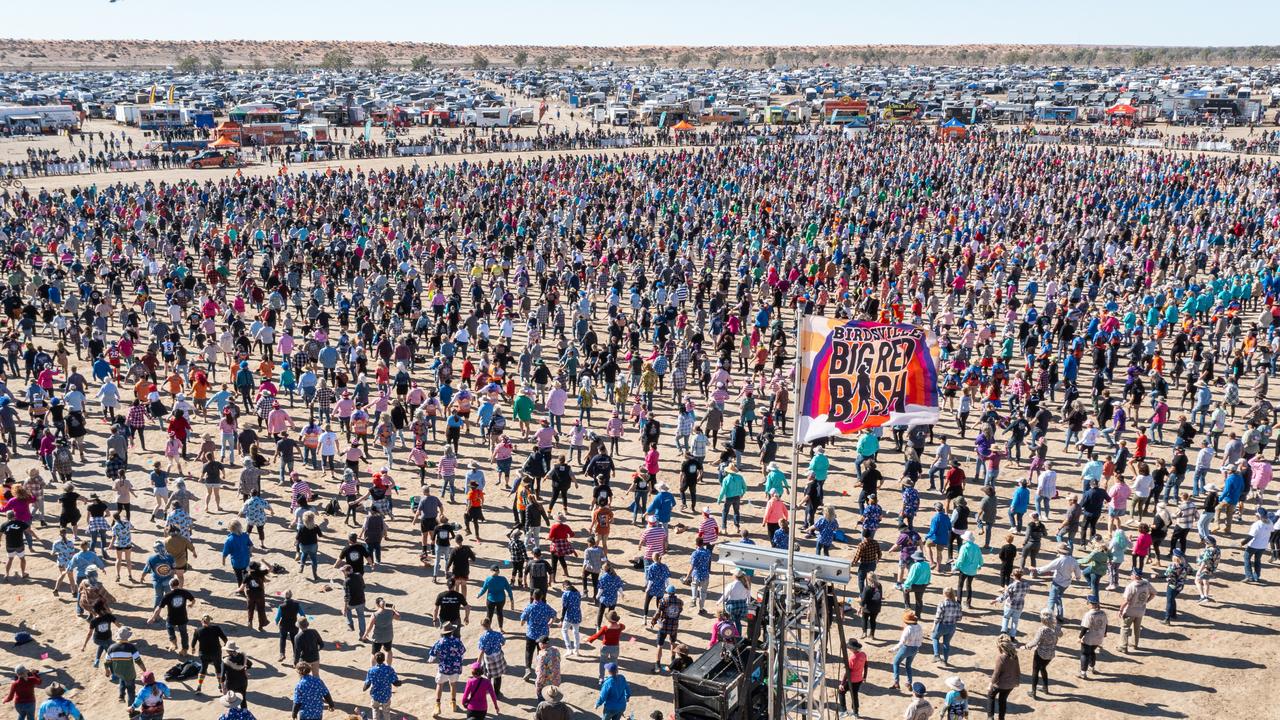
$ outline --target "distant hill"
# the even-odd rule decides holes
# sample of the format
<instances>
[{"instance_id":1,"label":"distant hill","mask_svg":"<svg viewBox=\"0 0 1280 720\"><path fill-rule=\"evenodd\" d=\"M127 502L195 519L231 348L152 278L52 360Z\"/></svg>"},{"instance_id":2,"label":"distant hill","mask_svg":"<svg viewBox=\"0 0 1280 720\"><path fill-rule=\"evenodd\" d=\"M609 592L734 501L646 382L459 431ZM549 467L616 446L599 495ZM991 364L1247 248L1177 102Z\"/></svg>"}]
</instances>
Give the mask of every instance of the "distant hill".
<instances>
[{"instance_id":1,"label":"distant hill","mask_svg":"<svg viewBox=\"0 0 1280 720\"><path fill-rule=\"evenodd\" d=\"M1280 60L1280 46L1214 47L1141 47L1065 45L975 45L929 46L904 45L679 47L675 46L592 47L588 46L465 46L397 42L281 41L97 41L0 39L0 70L158 69L170 66L192 69L355 67L421 69L429 67L528 66L574 67L606 61L676 67L746 67L869 64L966 65L1010 64L1063 65L1156 66L1199 64L1269 64Z\"/></svg>"}]
</instances>

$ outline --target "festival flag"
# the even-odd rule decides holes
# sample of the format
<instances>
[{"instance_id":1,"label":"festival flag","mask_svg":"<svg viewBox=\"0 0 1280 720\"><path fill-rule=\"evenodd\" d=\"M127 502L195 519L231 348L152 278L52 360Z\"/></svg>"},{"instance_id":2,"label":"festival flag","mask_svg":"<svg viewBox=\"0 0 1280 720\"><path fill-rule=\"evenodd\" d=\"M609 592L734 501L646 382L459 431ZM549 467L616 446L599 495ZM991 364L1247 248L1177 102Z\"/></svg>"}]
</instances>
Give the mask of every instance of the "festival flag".
<instances>
[{"instance_id":1,"label":"festival flag","mask_svg":"<svg viewBox=\"0 0 1280 720\"><path fill-rule=\"evenodd\" d=\"M801 321L799 344L800 356L799 412L796 432L799 443L809 443L824 437L854 433L862 429L887 425L915 425L935 423L939 420L937 375L935 363L937 344L931 333L914 325L840 320L810 315Z\"/></svg>"}]
</instances>

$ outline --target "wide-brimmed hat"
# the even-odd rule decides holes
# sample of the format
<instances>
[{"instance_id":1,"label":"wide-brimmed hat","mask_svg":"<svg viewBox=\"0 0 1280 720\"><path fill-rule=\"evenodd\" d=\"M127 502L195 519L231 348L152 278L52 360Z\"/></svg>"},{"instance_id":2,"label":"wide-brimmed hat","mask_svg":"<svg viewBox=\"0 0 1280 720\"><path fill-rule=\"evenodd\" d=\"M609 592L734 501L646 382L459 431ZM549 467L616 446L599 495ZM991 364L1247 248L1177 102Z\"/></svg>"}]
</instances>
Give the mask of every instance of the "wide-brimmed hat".
<instances>
[{"instance_id":1,"label":"wide-brimmed hat","mask_svg":"<svg viewBox=\"0 0 1280 720\"><path fill-rule=\"evenodd\" d=\"M243 697L241 694L234 691L229 691L220 699L220 703L225 707L230 708L240 708L243 702Z\"/></svg>"},{"instance_id":2,"label":"wide-brimmed hat","mask_svg":"<svg viewBox=\"0 0 1280 720\"><path fill-rule=\"evenodd\" d=\"M550 685L543 688L541 692L543 699L549 702L558 702L563 699L564 695L556 685Z\"/></svg>"},{"instance_id":3,"label":"wide-brimmed hat","mask_svg":"<svg viewBox=\"0 0 1280 720\"><path fill-rule=\"evenodd\" d=\"M962 691L965 689L965 685L962 679L957 676L951 676L944 681L945 685L953 690Z\"/></svg>"}]
</instances>

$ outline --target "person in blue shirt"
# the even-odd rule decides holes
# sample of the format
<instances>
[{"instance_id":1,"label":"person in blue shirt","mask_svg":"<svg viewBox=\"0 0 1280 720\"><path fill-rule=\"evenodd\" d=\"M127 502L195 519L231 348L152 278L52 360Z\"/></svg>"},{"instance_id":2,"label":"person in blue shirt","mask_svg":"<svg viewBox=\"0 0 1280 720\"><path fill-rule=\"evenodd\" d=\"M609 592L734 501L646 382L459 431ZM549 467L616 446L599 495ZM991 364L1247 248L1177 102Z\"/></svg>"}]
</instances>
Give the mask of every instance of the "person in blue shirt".
<instances>
[{"instance_id":1,"label":"person in blue shirt","mask_svg":"<svg viewBox=\"0 0 1280 720\"><path fill-rule=\"evenodd\" d=\"M231 524L222 549L222 559L224 566L229 556L231 560L231 566L236 578L237 586L242 585L249 565L253 546L250 535L243 530L243 526L240 520L235 520Z\"/></svg>"},{"instance_id":2,"label":"person in blue shirt","mask_svg":"<svg viewBox=\"0 0 1280 720\"><path fill-rule=\"evenodd\" d=\"M1014 491L1011 498L1008 513L1010 527L1021 534L1024 529L1023 518L1029 507L1031 494L1028 482L1024 479Z\"/></svg>"},{"instance_id":3,"label":"person in blue shirt","mask_svg":"<svg viewBox=\"0 0 1280 720\"><path fill-rule=\"evenodd\" d=\"M526 624L525 673L525 679L533 678L534 674L532 665L534 654L537 649L539 640L549 634L550 623L556 615L555 611L546 602L546 590L538 589L533 592L533 600L525 607L519 619Z\"/></svg>"},{"instance_id":4,"label":"person in blue shirt","mask_svg":"<svg viewBox=\"0 0 1280 720\"><path fill-rule=\"evenodd\" d=\"M335 705L331 695L324 682L319 678L313 675L311 667L308 663L302 662L295 667L299 677L293 693L293 704L291 716L294 720L323 720L324 707L327 705L330 710L336 710Z\"/></svg>"},{"instance_id":5,"label":"person in blue shirt","mask_svg":"<svg viewBox=\"0 0 1280 720\"><path fill-rule=\"evenodd\" d=\"M696 546L690 557L690 570L684 581L691 587L692 601L696 603L699 615L705 615L705 604L710 576L712 555L703 538L699 536L695 540Z\"/></svg>"},{"instance_id":6,"label":"person in blue shirt","mask_svg":"<svg viewBox=\"0 0 1280 720\"><path fill-rule=\"evenodd\" d=\"M606 562L596 587L597 593L597 615L596 626L600 627L606 611L615 609L618 603L621 590L623 586L623 582L611 563Z\"/></svg>"},{"instance_id":7,"label":"person in blue shirt","mask_svg":"<svg viewBox=\"0 0 1280 720\"><path fill-rule=\"evenodd\" d=\"M1246 462L1242 461L1232 469L1224 482L1219 504L1216 509L1217 520L1223 533L1231 533L1235 511L1245 496L1247 487L1242 470L1246 467Z\"/></svg>"},{"instance_id":8,"label":"person in blue shirt","mask_svg":"<svg viewBox=\"0 0 1280 720\"><path fill-rule=\"evenodd\" d=\"M620 674L617 663L608 663L605 667L605 677L602 683L599 695L594 707L601 708L602 714L601 720L620 720L626 710L631 694L629 686L624 676Z\"/></svg>"},{"instance_id":9,"label":"person in blue shirt","mask_svg":"<svg viewBox=\"0 0 1280 720\"><path fill-rule=\"evenodd\" d=\"M578 651L581 645L580 630L582 619L581 603L582 597L571 579L565 578L563 582L563 591L560 598L561 602L561 611L559 616L562 638L568 651L569 657L578 657Z\"/></svg>"},{"instance_id":10,"label":"person in blue shirt","mask_svg":"<svg viewBox=\"0 0 1280 720\"><path fill-rule=\"evenodd\" d=\"M393 668L386 663L386 655L382 651L374 654L373 659L374 665L367 672L363 687L370 695L373 717L388 717L391 711L390 706L392 695L392 688L400 686L402 682Z\"/></svg>"},{"instance_id":11,"label":"person in blue shirt","mask_svg":"<svg viewBox=\"0 0 1280 720\"><path fill-rule=\"evenodd\" d=\"M175 558L167 552L163 541L157 540L154 545L155 553L147 559L142 572L143 579L150 573L153 582L154 600L153 607L158 607L165 594L169 591L175 569Z\"/></svg>"},{"instance_id":12,"label":"person in blue shirt","mask_svg":"<svg viewBox=\"0 0 1280 720\"><path fill-rule=\"evenodd\" d=\"M64 697L65 687L58 683L54 683L48 689L49 699L43 702L36 711L36 718L51 718L64 717L73 720L83 720L83 716L74 703Z\"/></svg>"},{"instance_id":13,"label":"person in blue shirt","mask_svg":"<svg viewBox=\"0 0 1280 720\"><path fill-rule=\"evenodd\" d=\"M643 617L650 617L650 605L653 601L662 597L670 577L670 569L663 561L663 553L655 553L649 566L645 571L646 594L645 596Z\"/></svg>"},{"instance_id":14,"label":"person in blue shirt","mask_svg":"<svg viewBox=\"0 0 1280 720\"><path fill-rule=\"evenodd\" d=\"M931 519L928 532L925 537L932 562L939 567L943 565L943 550L949 548L951 543L952 525L950 518L947 514L942 503L935 503L934 507L935 513Z\"/></svg>"},{"instance_id":15,"label":"person in blue shirt","mask_svg":"<svg viewBox=\"0 0 1280 720\"><path fill-rule=\"evenodd\" d=\"M514 605L514 597L510 581L500 574L500 566L494 565L489 576L482 583L478 595L485 595L486 605L486 619L491 622L496 614L499 630L504 630L504 608L508 598Z\"/></svg>"},{"instance_id":16,"label":"person in blue shirt","mask_svg":"<svg viewBox=\"0 0 1280 720\"><path fill-rule=\"evenodd\" d=\"M659 483L657 486L657 492L647 508L646 513L655 516L658 523L665 525L670 522L673 510L676 503L675 497L669 490L669 486L665 483Z\"/></svg>"}]
</instances>

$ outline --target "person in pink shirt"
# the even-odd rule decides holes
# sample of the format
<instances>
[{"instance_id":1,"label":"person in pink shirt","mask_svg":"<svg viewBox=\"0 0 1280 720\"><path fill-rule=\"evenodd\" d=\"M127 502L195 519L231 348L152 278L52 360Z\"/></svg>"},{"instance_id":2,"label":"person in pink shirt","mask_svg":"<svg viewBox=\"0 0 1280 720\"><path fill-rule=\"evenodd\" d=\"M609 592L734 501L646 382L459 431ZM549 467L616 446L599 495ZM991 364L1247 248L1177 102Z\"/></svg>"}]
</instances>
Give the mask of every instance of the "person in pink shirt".
<instances>
[{"instance_id":1,"label":"person in pink shirt","mask_svg":"<svg viewBox=\"0 0 1280 720\"><path fill-rule=\"evenodd\" d=\"M467 714L468 720L484 720L489 710L488 702L492 699L494 715L500 714L498 699L491 681L484 676L481 662L476 662L471 667L471 676L466 682L462 697L462 705ZM548 688L555 689L553 685Z\"/></svg>"},{"instance_id":2,"label":"person in pink shirt","mask_svg":"<svg viewBox=\"0 0 1280 720\"><path fill-rule=\"evenodd\" d=\"M268 415L267 422L267 430L270 435L277 436L286 432L294 428L294 423L289 413L276 402Z\"/></svg>"},{"instance_id":3,"label":"person in pink shirt","mask_svg":"<svg viewBox=\"0 0 1280 720\"><path fill-rule=\"evenodd\" d=\"M773 534L780 526L782 520L788 517L789 510L785 502L780 499L776 490L770 490L764 509L763 523L767 530L767 537L772 538Z\"/></svg>"},{"instance_id":4,"label":"person in pink shirt","mask_svg":"<svg viewBox=\"0 0 1280 720\"><path fill-rule=\"evenodd\" d=\"M557 434L563 432L562 421L565 412L568 395L563 382L557 382L555 386L550 392L546 404L551 425Z\"/></svg>"},{"instance_id":5,"label":"person in pink shirt","mask_svg":"<svg viewBox=\"0 0 1280 720\"><path fill-rule=\"evenodd\" d=\"M1110 488L1108 493L1110 500L1108 513L1109 517L1109 529L1113 531L1121 527L1123 519L1127 512L1127 504L1133 491L1122 476L1118 476L1116 484Z\"/></svg>"},{"instance_id":6,"label":"person in pink shirt","mask_svg":"<svg viewBox=\"0 0 1280 720\"><path fill-rule=\"evenodd\" d=\"M655 443L645 455L644 460L645 471L649 474L652 479L656 480L660 467L660 456L657 445Z\"/></svg>"},{"instance_id":7,"label":"person in pink shirt","mask_svg":"<svg viewBox=\"0 0 1280 720\"><path fill-rule=\"evenodd\" d=\"M625 425L618 412L614 411L606 426L606 432L610 441L610 450L611 454L617 456L619 449L619 443L624 431Z\"/></svg>"},{"instance_id":8,"label":"person in pink shirt","mask_svg":"<svg viewBox=\"0 0 1280 720\"><path fill-rule=\"evenodd\" d=\"M1151 527L1145 523L1139 524L1139 533L1133 544L1132 553L1132 557L1133 569L1140 571L1144 569L1146 559L1152 549L1153 541L1151 534Z\"/></svg>"}]
</instances>

